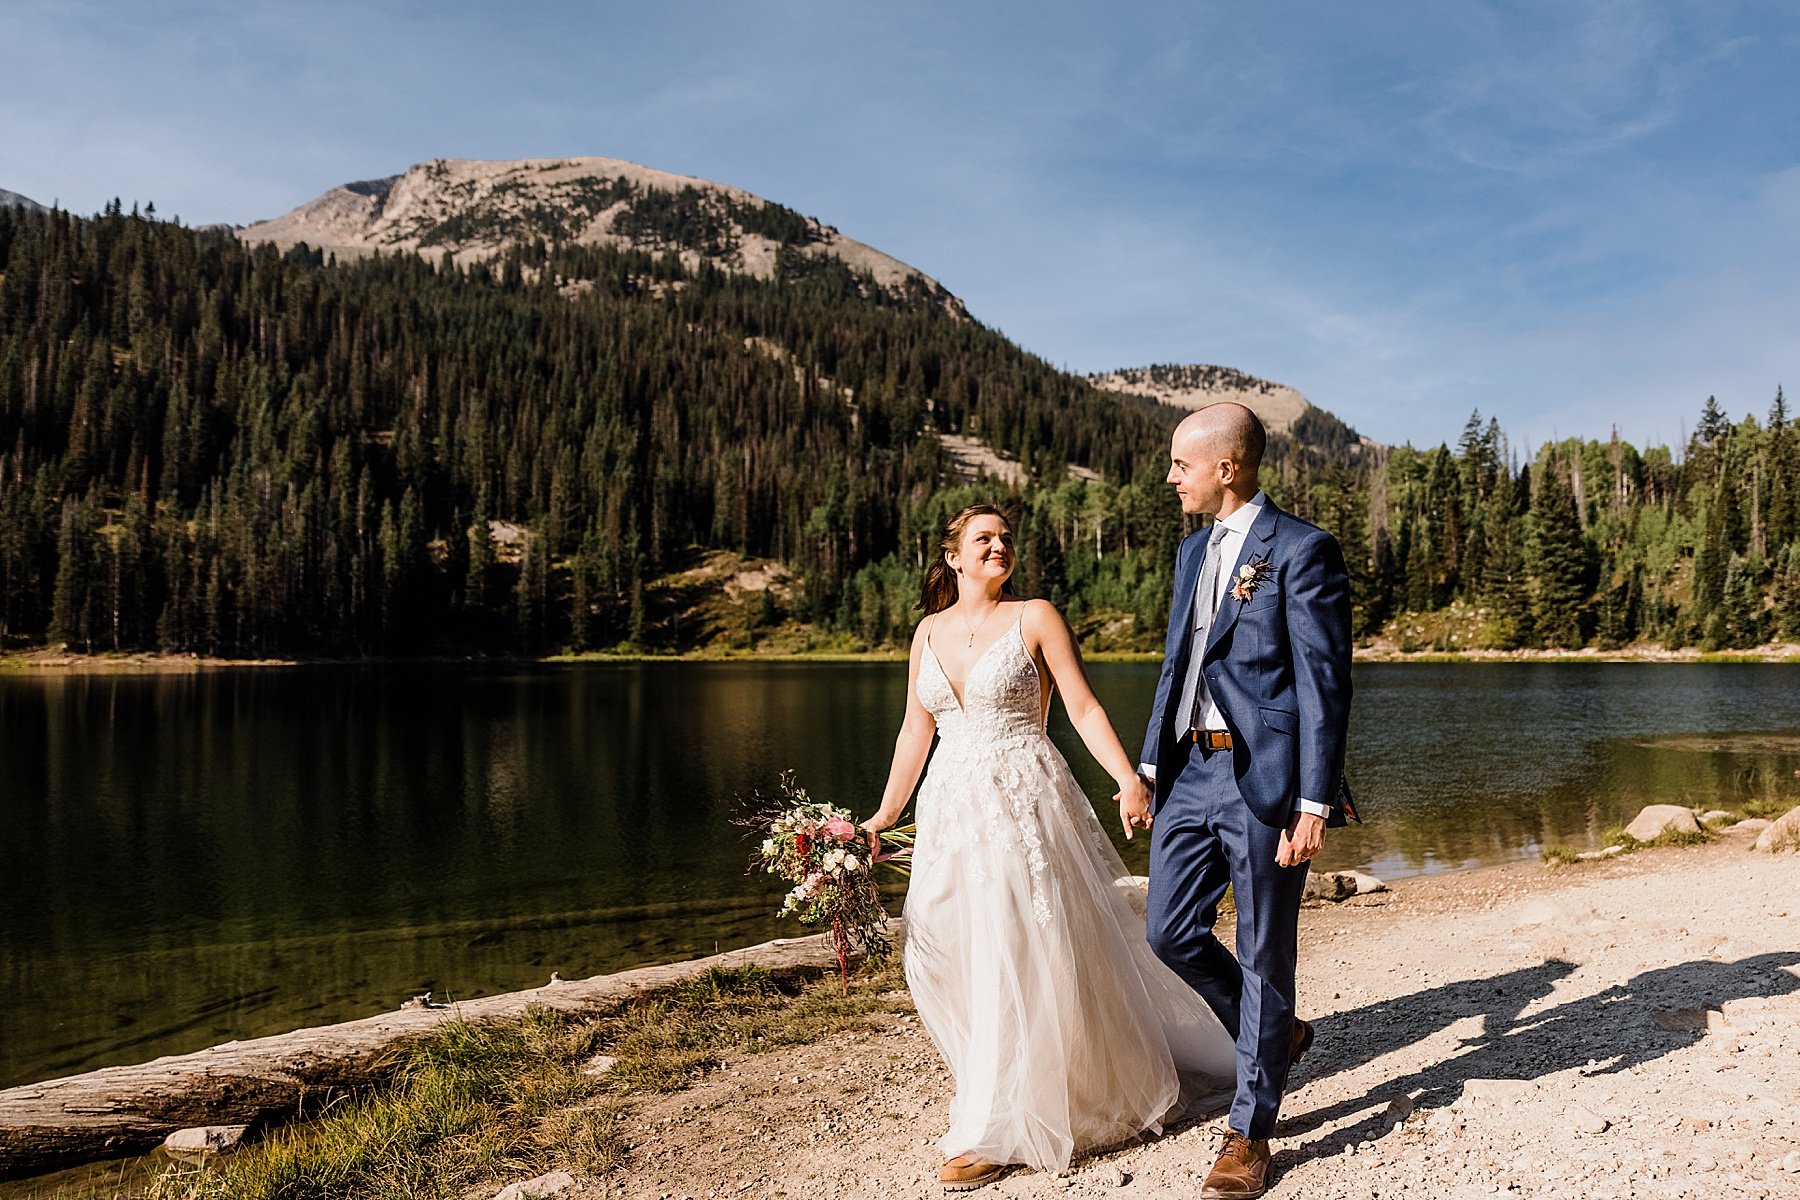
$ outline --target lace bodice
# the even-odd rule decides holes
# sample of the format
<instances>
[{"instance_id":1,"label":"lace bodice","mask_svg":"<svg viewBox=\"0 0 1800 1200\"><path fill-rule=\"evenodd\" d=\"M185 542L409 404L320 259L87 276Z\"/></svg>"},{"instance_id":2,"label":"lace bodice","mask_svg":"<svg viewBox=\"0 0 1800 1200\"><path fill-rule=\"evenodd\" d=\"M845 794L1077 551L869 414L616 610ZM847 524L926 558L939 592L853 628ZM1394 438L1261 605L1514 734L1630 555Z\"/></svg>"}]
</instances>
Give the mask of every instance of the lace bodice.
<instances>
[{"instance_id":1,"label":"lace bodice","mask_svg":"<svg viewBox=\"0 0 1800 1200\"><path fill-rule=\"evenodd\" d=\"M943 749L955 750L993 744L999 739L1042 737L1044 732L1042 684L1035 663L1025 645L1020 621L989 645L971 668L960 703L928 637L917 681L918 699L935 718Z\"/></svg>"}]
</instances>

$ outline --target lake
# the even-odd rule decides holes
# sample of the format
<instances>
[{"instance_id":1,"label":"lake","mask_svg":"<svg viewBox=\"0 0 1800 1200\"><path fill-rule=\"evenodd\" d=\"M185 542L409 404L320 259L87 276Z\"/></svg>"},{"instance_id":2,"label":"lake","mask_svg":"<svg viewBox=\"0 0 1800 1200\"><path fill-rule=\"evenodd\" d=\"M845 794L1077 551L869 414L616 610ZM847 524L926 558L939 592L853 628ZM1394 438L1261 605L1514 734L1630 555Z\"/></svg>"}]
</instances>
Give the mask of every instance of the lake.
<instances>
[{"instance_id":1,"label":"lake","mask_svg":"<svg viewBox=\"0 0 1800 1200\"><path fill-rule=\"evenodd\" d=\"M885 778L905 682L900 663L641 663L515 668L244 669L185 676L0 676L0 1087L394 1008L419 991L454 1000L710 952L801 931L770 917L782 888L772 877L748 875L732 799L794 768L814 796L871 812ZM1357 667L1349 772L1368 825L1331 834L1320 867L1362 866L1387 879L1536 856L1543 844L1586 845L1651 801L1728 807L1746 797L1800 793L1798 739L1740 737L1800 732L1800 667L1784 664L1370 664ZM1156 669L1150 664L1095 664L1095 687L1133 750L1140 740ZM1111 827L1110 783L1082 751L1058 710L1053 731ZM1142 872L1147 840L1119 845Z\"/></svg>"}]
</instances>

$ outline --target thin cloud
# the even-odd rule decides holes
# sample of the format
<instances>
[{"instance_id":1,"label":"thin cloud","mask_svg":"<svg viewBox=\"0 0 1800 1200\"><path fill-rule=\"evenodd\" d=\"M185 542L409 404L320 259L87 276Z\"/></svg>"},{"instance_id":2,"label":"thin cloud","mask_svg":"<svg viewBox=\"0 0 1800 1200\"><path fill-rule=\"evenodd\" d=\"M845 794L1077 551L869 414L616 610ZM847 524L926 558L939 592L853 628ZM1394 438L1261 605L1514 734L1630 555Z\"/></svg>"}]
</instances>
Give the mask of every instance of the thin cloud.
<instances>
[{"instance_id":1,"label":"thin cloud","mask_svg":"<svg viewBox=\"0 0 1800 1200\"><path fill-rule=\"evenodd\" d=\"M1522 441L1570 431L1603 437L1615 422L1672 439L1710 391L1734 411L1763 411L1790 356L1800 296L1780 265L1793 260L1800 180L1785 117L1800 13L1749 4L1414 1L1371 6L1308 3L1239 10L1166 3L1130 7L695 3L661 8L551 0L535 5L267 2L153 5L95 0L20 0L0 12L0 186L91 212L117 194L197 222L267 218L344 181L391 173L428 158L606 154L730 183L815 215L939 277L983 319L1049 360L1087 371L1152 361L1211 360L1289 383L1376 438L1427 443L1454 438L1472 407L1497 416Z\"/></svg>"}]
</instances>

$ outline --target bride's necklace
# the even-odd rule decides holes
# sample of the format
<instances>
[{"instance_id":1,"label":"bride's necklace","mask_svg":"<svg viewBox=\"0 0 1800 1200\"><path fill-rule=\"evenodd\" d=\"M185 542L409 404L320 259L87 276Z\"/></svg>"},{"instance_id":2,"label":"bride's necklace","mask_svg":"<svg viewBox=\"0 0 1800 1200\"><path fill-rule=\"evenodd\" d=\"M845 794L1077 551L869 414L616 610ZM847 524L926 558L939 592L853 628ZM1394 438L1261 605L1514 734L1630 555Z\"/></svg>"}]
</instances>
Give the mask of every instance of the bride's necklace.
<instances>
[{"instance_id":1,"label":"bride's necklace","mask_svg":"<svg viewBox=\"0 0 1800 1200\"><path fill-rule=\"evenodd\" d=\"M986 622L1001 605L997 600L980 621L970 626L966 616L959 611L958 615L959 619L964 625L968 632L967 647L971 649L976 635Z\"/></svg>"}]
</instances>

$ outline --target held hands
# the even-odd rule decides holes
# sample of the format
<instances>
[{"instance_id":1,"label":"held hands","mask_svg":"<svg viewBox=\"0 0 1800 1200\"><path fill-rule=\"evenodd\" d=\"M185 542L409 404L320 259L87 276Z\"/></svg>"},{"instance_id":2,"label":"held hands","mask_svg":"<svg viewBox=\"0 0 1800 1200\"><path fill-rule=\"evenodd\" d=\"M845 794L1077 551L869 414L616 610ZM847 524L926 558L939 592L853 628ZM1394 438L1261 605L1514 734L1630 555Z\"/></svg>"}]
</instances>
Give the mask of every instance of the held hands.
<instances>
[{"instance_id":1,"label":"held hands","mask_svg":"<svg viewBox=\"0 0 1800 1200\"><path fill-rule=\"evenodd\" d=\"M1325 828L1325 819L1312 814L1296 812L1281 835L1275 857L1276 865L1283 867L1292 867L1310 860L1322 847Z\"/></svg>"},{"instance_id":2,"label":"held hands","mask_svg":"<svg viewBox=\"0 0 1800 1200\"><path fill-rule=\"evenodd\" d=\"M1141 776L1133 775L1127 780L1119 780L1120 789L1113 797L1119 806L1121 824L1128 840L1134 838L1134 829L1150 830L1153 820L1151 809L1151 793Z\"/></svg>"}]
</instances>

